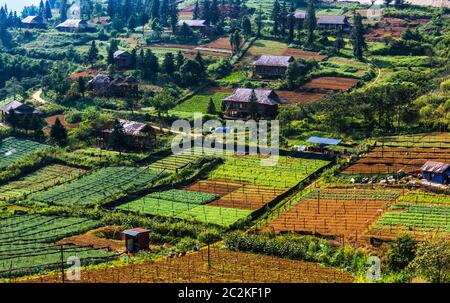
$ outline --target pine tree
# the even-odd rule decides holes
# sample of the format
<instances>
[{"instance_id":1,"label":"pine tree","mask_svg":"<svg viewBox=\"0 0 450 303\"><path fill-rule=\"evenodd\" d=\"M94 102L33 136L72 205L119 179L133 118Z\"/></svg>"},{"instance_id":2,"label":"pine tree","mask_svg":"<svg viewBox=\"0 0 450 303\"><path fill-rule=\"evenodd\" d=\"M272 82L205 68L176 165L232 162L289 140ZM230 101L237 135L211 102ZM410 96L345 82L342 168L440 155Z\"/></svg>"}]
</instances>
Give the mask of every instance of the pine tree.
<instances>
[{"instance_id":1,"label":"pine tree","mask_svg":"<svg viewBox=\"0 0 450 303\"><path fill-rule=\"evenodd\" d=\"M310 0L308 4L306 19L305 21L307 30L307 43L311 46L314 41L314 29L315 31L317 25L317 21L316 17L315 10L314 0Z\"/></svg>"},{"instance_id":2,"label":"pine tree","mask_svg":"<svg viewBox=\"0 0 450 303\"><path fill-rule=\"evenodd\" d=\"M160 15L160 19L162 22L164 26L168 26L169 14L170 16L169 0L161 0Z\"/></svg>"},{"instance_id":3,"label":"pine tree","mask_svg":"<svg viewBox=\"0 0 450 303\"><path fill-rule=\"evenodd\" d=\"M79 93L84 97L85 97L86 87L86 82L84 78L85 77L79 77L77 83L77 88Z\"/></svg>"},{"instance_id":4,"label":"pine tree","mask_svg":"<svg viewBox=\"0 0 450 303\"><path fill-rule=\"evenodd\" d=\"M203 0L202 6L202 10L201 19L205 20L205 23L208 24L209 24L211 20L210 19L210 4L209 0Z\"/></svg>"},{"instance_id":5,"label":"pine tree","mask_svg":"<svg viewBox=\"0 0 450 303\"><path fill-rule=\"evenodd\" d=\"M89 63L94 64L96 60L97 62L98 56L98 49L96 45L95 40L93 40L90 48L88 52L87 57Z\"/></svg>"},{"instance_id":6,"label":"pine tree","mask_svg":"<svg viewBox=\"0 0 450 303\"><path fill-rule=\"evenodd\" d=\"M254 89L252 89L249 102L249 112L251 116L252 120L253 119L256 117L258 110L258 108L257 97Z\"/></svg>"},{"instance_id":7,"label":"pine tree","mask_svg":"<svg viewBox=\"0 0 450 303\"><path fill-rule=\"evenodd\" d=\"M198 50L196 54L196 55L194 59L194 60L198 62L200 66L203 71L205 70L205 63L202 57L200 52Z\"/></svg>"},{"instance_id":8,"label":"pine tree","mask_svg":"<svg viewBox=\"0 0 450 303\"><path fill-rule=\"evenodd\" d=\"M108 146L111 148L120 152L122 151L125 145L125 133L123 127L123 126L118 119L114 119L112 131L109 138Z\"/></svg>"},{"instance_id":9,"label":"pine tree","mask_svg":"<svg viewBox=\"0 0 450 303\"><path fill-rule=\"evenodd\" d=\"M170 17L169 15L170 21L170 25L172 29L172 33L175 34L176 34L178 21L178 11L177 4L176 0L173 0L173 2L170 8Z\"/></svg>"},{"instance_id":10,"label":"pine tree","mask_svg":"<svg viewBox=\"0 0 450 303\"><path fill-rule=\"evenodd\" d=\"M219 21L221 16L220 17L220 12L217 0L212 0L210 8L210 20L212 24L216 25Z\"/></svg>"},{"instance_id":11,"label":"pine tree","mask_svg":"<svg viewBox=\"0 0 450 303\"><path fill-rule=\"evenodd\" d=\"M288 85L289 89L293 89L296 83L296 82L300 75L300 68L297 62L298 61L294 61L290 63L289 63L288 67L286 71L286 81Z\"/></svg>"},{"instance_id":12,"label":"pine tree","mask_svg":"<svg viewBox=\"0 0 450 303\"><path fill-rule=\"evenodd\" d=\"M129 61L129 66L131 69L135 69L137 66L137 49L133 49L130 54Z\"/></svg>"},{"instance_id":13,"label":"pine tree","mask_svg":"<svg viewBox=\"0 0 450 303\"><path fill-rule=\"evenodd\" d=\"M363 60L363 52L366 48L367 50L367 45L365 41L364 32L364 28L362 22L362 18L360 14L355 12L354 15L354 26L351 33L351 40L353 47L353 53L355 57L359 60Z\"/></svg>"},{"instance_id":14,"label":"pine tree","mask_svg":"<svg viewBox=\"0 0 450 303\"><path fill-rule=\"evenodd\" d=\"M246 16L245 15L242 19L242 31L244 36L246 37L250 37L252 34L252 30L251 23L248 17Z\"/></svg>"},{"instance_id":15,"label":"pine tree","mask_svg":"<svg viewBox=\"0 0 450 303\"><path fill-rule=\"evenodd\" d=\"M118 4L117 0L108 0L107 5L107 12L110 18L113 19L115 17L116 17L118 10L119 12Z\"/></svg>"},{"instance_id":16,"label":"pine tree","mask_svg":"<svg viewBox=\"0 0 450 303\"><path fill-rule=\"evenodd\" d=\"M279 34L280 16L280 11L281 9L278 0L275 0L274 4L272 9L271 16L273 23L273 27L272 31L275 36L276 36Z\"/></svg>"},{"instance_id":17,"label":"pine tree","mask_svg":"<svg viewBox=\"0 0 450 303\"><path fill-rule=\"evenodd\" d=\"M257 35L259 37L261 33L262 27L262 5L260 5L257 15L256 19Z\"/></svg>"},{"instance_id":18,"label":"pine tree","mask_svg":"<svg viewBox=\"0 0 450 303\"><path fill-rule=\"evenodd\" d=\"M60 9L60 21L63 22L67 20L67 11L68 9L67 0L61 0Z\"/></svg>"},{"instance_id":19,"label":"pine tree","mask_svg":"<svg viewBox=\"0 0 450 303\"><path fill-rule=\"evenodd\" d=\"M43 0L40 0L39 6L39 10L38 14L41 18L45 18L45 8Z\"/></svg>"},{"instance_id":20,"label":"pine tree","mask_svg":"<svg viewBox=\"0 0 450 303\"><path fill-rule=\"evenodd\" d=\"M239 33L239 31L235 30L230 36L230 46L231 44L233 54L237 54L240 50L241 44L241 37Z\"/></svg>"},{"instance_id":21,"label":"pine tree","mask_svg":"<svg viewBox=\"0 0 450 303\"><path fill-rule=\"evenodd\" d=\"M194 7L193 14L193 18L194 20L199 19L200 10L199 9L199 4L198 0L196 0Z\"/></svg>"},{"instance_id":22,"label":"pine tree","mask_svg":"<svg viewBox=\"0 0 450 303\"><path fill-rule=\"evenodd\" d=\"M343 38L342 30L339 30L337 34L337 36L335 42L335 48L338 53L345 45L345 42Z\"/></svg>"},{"instance_id":23,"label":"pine tree","mask_svg":"<svg viewBox=\"0 0 450 303\"><path fill-rule=\"evenodd\" d=\"M50 132L50 136L53 142L59 146L65 146L67 142L67 131L60 121L59 118L56 118L55 122L52 126Z\"/></svg>"},{"instance_id":24,"label":"pine tree","mask_svg":"<svg viewBox=\"0 0 450 303\"><path fill-rule=\"evenodd\" d=\"M167 75L172 76L176 69L173 53L169 52L165 54L164 57L162 65L163 70Z\"/></svg>"},{"instance_id":25,"label":"pine tree","mask_svg":"<svg viewBox=\"0 0 450 303\"><path fill-rule=\"evenodd\" d=\"M184 57L183 53L180 51L178 51L176 58L176 68L179 70L184 63L185 58Z\"/></svg>"},{"instance_id":26,"label":"pine tree","mask_svg":"<svg viewBox=\"0 0 450 303\"><path fill-rule=\"evenodd\" d=\"M151 18L154 19L160 19L160 0L153 0L151 8Z\"/></svg>"},{"instance_id":27,"label":"pine tree","mask_svg":"<svg viewBox=\"0 0 450 303\"><path fill-rule=\"evenodd\" d=\"M286 5L286 1L284 0L282 4L280 9L280 13L279 18L281 26L281 35L284 36L286 31L287 21L287 16L288 14Z\"/></svg>"},{"instance_id":28,"label":"pine tree","mask_svg":"<svg viewBox=\"0 0 450 303\"><path fill-rule=\"evenodd\" d=\"M45 17L48 21L49 20L52 18L52 13L50 4L48 0L47 0L45 4Z\"/></svg>"},{"instance_id":29,"label":"pine tree","mask_svg":"<svg viewBox=\"0 0 450 303\"><path fill-rule=\"evenodd\" d=\"M292 43L294 39L294 36L295 18L293 13L290 13L288 17L287 24L288 22L288 37L287 41L288 43Z\"/></svg>"},{"instance_id":30,"label":"pine tree","mask_svg":"<svg viewBox=\"0 0 450 303\"><path fill-rule=\"evenodd\" d=\"M212 97L210 97L210 98L207 109L207 114L214 115L218 112L217 111L214 103Z\"/></svg>"}]
</instances>

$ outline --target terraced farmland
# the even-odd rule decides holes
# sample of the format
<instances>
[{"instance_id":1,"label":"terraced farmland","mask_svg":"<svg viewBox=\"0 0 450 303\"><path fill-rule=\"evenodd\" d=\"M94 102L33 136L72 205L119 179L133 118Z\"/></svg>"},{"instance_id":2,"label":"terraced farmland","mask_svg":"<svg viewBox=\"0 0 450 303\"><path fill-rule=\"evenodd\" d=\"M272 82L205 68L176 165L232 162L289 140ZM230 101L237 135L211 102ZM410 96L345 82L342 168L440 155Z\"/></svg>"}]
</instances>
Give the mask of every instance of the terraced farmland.
<instances>
[{"instance_id":1,"label":"terraced farmland","mask_svg":"<svg viewBox=\"0 0 450 303\"><path fill-rule=\"evenodd\" d=\"M12 181L1 186L0 187L0 200L6 201L15 200L40 191L56 186L74 179L85 172L85 170L63 165L56 164L50 165L40 169L18 180Z\"/></svg>"},{"instance_id":2,"label":"terraced farmland","mask_svg":"<svg viewBox=\"0 0 450 303\"><path fill-rule=\"evenodd\" d=\"M156 170L171 172L176 172L181 169L190 164L195 162L204 156L200 154L195 154L188 152L181 152L183 153L173 154L168 156L158 157L154 157L152 160L154 161L147 167L154 170Z\"/></svg>"},{"instance_id":3,"label":"terraced farmland","mask_svg":"<svg viewBox=\"0 0 450 303\"><path fill-rule=\"evenodd\" d=\"M206 267L208 255L205 250L179 258L162 260L157 262L102 269L88 270L84 271L80 283L113 283L122 282L135 283L142 282L149 283L172 282L183 283L190 282L194 283L215 282L220 283L229 282L270 282L296 282L300 283L323 282L333 283L338 282L354 282L354 277L350 274L335 269L321 266L316 263L297 261L256 254L245 253L219 249L212 249L211 258L211 268ZM27 280L27 282L46 282L51 283L60 281L57 274L44 277L40 279Z\"/></svg>"},{"instance_id":4,"label":"terraced farmland","mask_svg":"<svg viewBox=\"0 0 450 303\"><path fill-rule=\"evenodd\" d=\"M450 197L449 195L441 194L437 194L428 192L418 191L412 191L410 192L409 192L405 195L400 197L398 201L400 202L404 202L420 204L425 204L423 203L432 204L445 204L443 205L449 204L450 206Z\"/></svg>"},{"instance_id":5,"label":"terraced farmland","mask_svg":"<svg viewBox=\"0 0 450 303\"><path fill-rule=\"evenodd\" d=\"M231 225L237 221L248 216L251 212L250 211L203 205L218 198L218 195L198 192L179 190L168 190L170 191L156 192L148 195L144 197L124 204L117 207L118 209L150 215L171 217L197 221L225 226Z\"/></svg>"},{"instance_id":6,"label":"terraced farmland","mask_svg":"<svg viewBox=\"0 0 450 303\"><path fill-rule=\"evenodd\" d=\"M281 214L274 220L267 225L268 228L278 232L292 231L302 233L326 235L341 238L345 241L354 242L360 240L369 226L373 222L380 216L387 205L398 197L398 193L380 190L338 189L337 188L327 189L315 190L302 197L300 201L287 211Z\"/></svg>"},{"instance_id":7,"label":"terraced farmland","mask_svg":"<svg viewBox=\"0 0 450 303\"><path fill-rule=\"evenodd\" d=\"M24 139L20 139L12 137L8 137L0 141L0 168L5 168L10 165L27 157L35 153L46 149L50 147L50 146L36 142Z\"/></svg>"},{"instance_id":8,"label":"terraced farmland","mask_svg":"<svg viewBox=\"0 0 450 303\"><path fill-rule=\"evenodd\" d=\"M109 199L128 190L134 190L151 185L155 181L166 174L160 172L148 169L132 167L110 167L103 168L68 184L60 186L45 192L33 196L32 200L51 204L64 205L86 205L86 206L103 203Z\"/></svg>"},{"instance_id":9,"label":"terraced farmland","mask_svg":"<svg viewBox=\"0 0 450 303\"><path fill-rule=\"evenodd\" d=\"M100 222L81 218L67 218L52 216L28 215L22 215L5 218L0 219L0 278L43 272L49 270L53 270L60 266L61 259L61 247L54 244L54 242L68 236L84 232L97 226ZM93 249L88 247L63 247L63 257L76 256L80 258L83 265L104 261L113 256L112 254L104 250Z\"/></svg>"}]
</instances>

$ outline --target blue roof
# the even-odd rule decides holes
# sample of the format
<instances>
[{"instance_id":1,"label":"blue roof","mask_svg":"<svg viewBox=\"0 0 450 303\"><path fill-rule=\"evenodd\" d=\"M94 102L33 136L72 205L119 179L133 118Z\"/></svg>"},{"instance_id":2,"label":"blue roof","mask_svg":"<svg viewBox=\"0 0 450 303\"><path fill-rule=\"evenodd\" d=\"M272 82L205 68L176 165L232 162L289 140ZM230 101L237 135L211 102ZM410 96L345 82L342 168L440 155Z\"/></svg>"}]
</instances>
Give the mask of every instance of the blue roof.
<instances>
[{"instance_id":1,"label":"blue roof","mask_svg":"<svg viewBox=\"0 0 450 303\"><path fill-rule=\"evenodd\" d=\"M326 138L311 136L313 137L307 138L309 139L305 142L312 143L314 143L326 145L338 145L342 140L340 139Z\"/></svg>"}]
</instances>

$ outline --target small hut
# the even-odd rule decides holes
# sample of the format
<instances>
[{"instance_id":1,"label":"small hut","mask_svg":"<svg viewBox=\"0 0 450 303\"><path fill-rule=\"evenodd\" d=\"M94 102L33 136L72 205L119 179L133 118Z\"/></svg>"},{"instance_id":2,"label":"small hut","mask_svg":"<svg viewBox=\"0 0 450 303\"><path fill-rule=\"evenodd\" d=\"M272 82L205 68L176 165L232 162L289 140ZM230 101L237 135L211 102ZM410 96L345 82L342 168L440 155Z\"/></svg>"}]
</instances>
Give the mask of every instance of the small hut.
<instances>
[{"instance_id":1,"label":"small hut","mask_svg":"<svg viewBox=\"0 0 450 303\"><path fill-rule=\"evenodd\" d=\"M423 179L424 179L431 182L438 183L445 185L448 185L450 182L450 165L449 163L445 163L432 161L428 161L421 167L422 175Z\"/></svg>"},{"instance_id":2,"label":"small hut","mask_svg":"<svg viewBox=\"0 0 450 303\"><path fill-rule=\"evenodd\" d=\"M22 26L23 27L31 29L36 28L40 28L42 29L47 27L47 22L43 17L39 16L29 16L21 20L21 24Z\"/></svg>"},{"instance_id":3,"label":"small hut","mask_svg":"<svg viewBox=\"0 0 450 303\"><path fill-rule=\"evenodd\" d=\"M141 228L135 228L131 229L125 230L123 232L124 235L126 251L129 252L133 253L137 252L141 250L148 250L149 248L150 241L149 240L149 231L145 229Z\"/></svg>"},{"instance_id":4,"label":"small hut","mask_svg":"<svg viewBox=\"0 0 450 303\"><path fill-rule=\"evenodd\" d=\"M119 68L128 68L130 64L130 58L131 54L129 52L125 51L117 51L113 54L115 66L116 65Z\"/></svg>"}]
</instances>

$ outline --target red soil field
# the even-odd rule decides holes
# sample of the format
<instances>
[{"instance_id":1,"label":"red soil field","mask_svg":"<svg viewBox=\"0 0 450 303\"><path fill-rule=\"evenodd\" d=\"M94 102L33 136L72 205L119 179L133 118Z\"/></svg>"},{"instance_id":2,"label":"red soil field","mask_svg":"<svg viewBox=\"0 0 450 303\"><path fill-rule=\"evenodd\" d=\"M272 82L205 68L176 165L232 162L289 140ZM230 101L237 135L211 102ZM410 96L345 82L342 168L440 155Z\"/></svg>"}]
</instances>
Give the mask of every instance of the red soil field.
<instances>
[{"instance_id":1,"label":"red soil field","mask_svg":"<svg viewBox=\"0 0 450 303\"><path fill-rule=\"evenodd\" d=\"M216 40L209 43L201 46L201 47L205 48L220 49L232 51L232 48L230 44L229 39L228 37L223 37L216 39Z\"/></svg>"},{"instance_id":2,"label":"red soil field","mask_svg":"<svg viewBox=\"0 0 450 303\"><path fill-rule=\"evenodd\" d=\"M361 200L325 199L305 198L289 210L283 213L276 219L269 223L265 228L271 229L276 232L282 232L291 231L309 234L316 234L340 238L346 242L357 242L365 239L364 234L367 229L382 213L386 207L388 202L387 200Z\"/></svg>"},{"instance_id":3,"label":"red soil field","mask_svg":"<svg viewBox=\"0 0 450 303\"><path fill-rule=\"evenodd\" d=\"M360 81L357 79L342 77L319 77L314 79L313 79L307 83L302 86L301 89L306 90L319 90L345 91L355 86Z\"/></svg>"},{"instance_id":4,"label":"red soil field","mask_svg":"<svg viewBox=\"0 0 450 303\"><path fill-rule=\"evenodd\" d=\"M116 251L121 253L125 252L125 244L124 240L119 240L103 238L97 236L98 232L112 233L116 233L117 238L121 238L121 231L125 230L125 227L102 227L86 232L85 234L72 236L61 240L56 243L59 245L75 245L84 247L87 246L100 249L105 248Z\"/></svg>"},{"instance_id":5,"label":"red soil field","mask_svg":"<svg viewBox=\"0 0 450 303\"><path fill-rule=\"evenodd\" d=\"M134 39L130 38L120 38L118 39L126 43L130 44L130 45L135 47L139 45L138 44Z\"/></svg>"},{"instance_id":6,"label":"red soil field","mask_svg":"<svg viewBox=\"0 0 450 303\"><path fill-rule=\"evenodd\" d=\"M357 163L344 170L344 173L351 174L369 174L394 173L400 170L407 172L414 172L420 170L420 168L426 161L430 160L440 162L450 162L450 149L442 148L388 148L378 147L357 161Z\"/></svg>"},{"instance_id":7,"label":"red soil field","mask_svg":"<svg viewBox=\"0 0 450 303\"><path fill-rule=\"evenodd\" d=\"M289 91L277 90L276 93L281 97L282 97L287 100L289 104L303 104L312 103L318 101L323 98L326 94L320 93L303 92L295 91Z\"/></svg>"},{"instance_id":8,"label":"red soil field","mask_svg":"<svg viewBox=\"0 0 450 303\"><path fill-rule=\"evenodd\" d=\"M98 74L98 70L94 69L87 69L87 70L80 72L71 74L70 78L71 78L72 81L79 80L77 79L81 77L88 78L93 78Z\"/></svg>"},{"instance_id":9,"label":"red soil field","mask_svg":"<svg viewBox=\"0 0 450 303\"><path fill-rule=\"evenodd\" d=\"M208 89L208 93L230 93L230 94L235 90L234 88L220 87L209 87Z\"/></svg>"},{"instance_id":10,"label":"red soil field","mask_svg":"<svg viewBox=\"0 0 450 303\"><path fill-rule=\"evenodd\" d=\"M354 277L350 274L339 270L314 263L285 259L264 255L245 253L219 249L212 249L211 256L211 269L207 265L207 254L206 250L180 257L166 259L151 263L135 264L118 267L107 267L103 269L81 270L81 280L77 283L196 283L213 282L217 283L232 282L239 282L248 283L252 282L301 283L323 282L332 283L349 283L354 281ZM18 282L49 283L62 282L59 273L20 281ZM69 281L65 282L74 283Z\"/></svg>"},{"instance_id":11,"label":"red soil field","mask_svg":"<svg viewBox=\"0 0 450 303\"><path fill-rule=\"evenodd\" d=\"M66 128L71 129L76 128L80 125L77 123L70 123L66 122L65 117L64 115L56 115L52 116L45 118L45 120L48 126L49 127L53 126L58 117L62 125Z\"/></svg>"},{"instance_id":12,"label":"red soil field","mask_svg":"<svg viewBox=\"0 0 450 303\"><path fill-rule=\"evenodd\" d=\"M429 22L429 19L419 19L413 20L394 18L383 18L380 22L378 28L371 29L365 36L368 41L377 42L381 42L384 40L384 36L389 35L396 39L400 38L400 37L403 32L408 26L413 29L419 25Z\"/></svg>"},{"instance_id":13,"label":"red soil field","mask_svg":"<svg viewBox=\"0 0 450 303\"><path fill-rule=\"evenodd\" d=\"M328 58L326 55L322 55L317 52L308 51L300 50L302 49L291 48L287 48L283 53L282 55L291 56L295 57L297 59L301 59L308 60L313 59L316 61L323 61L327 59Z\"/></svg>"}]
</instances>

